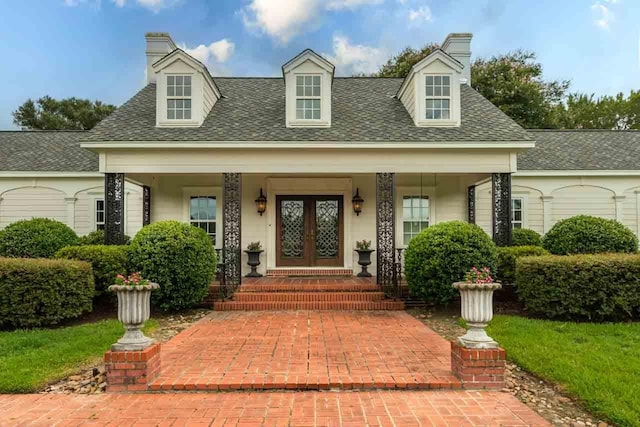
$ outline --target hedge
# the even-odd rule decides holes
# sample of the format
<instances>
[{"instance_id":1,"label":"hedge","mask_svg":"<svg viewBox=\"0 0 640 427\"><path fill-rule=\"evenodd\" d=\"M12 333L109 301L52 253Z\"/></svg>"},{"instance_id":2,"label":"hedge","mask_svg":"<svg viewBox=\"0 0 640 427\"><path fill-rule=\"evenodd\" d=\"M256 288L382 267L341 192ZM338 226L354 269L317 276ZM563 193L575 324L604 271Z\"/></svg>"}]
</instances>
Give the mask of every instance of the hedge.
<instances>
[{"instance_id":1,"label":"hedge","mask_svg":"<svg viewBox=\"0 0 640 427\"><path fill-rule=\"evenodd\" d=\"M510 247L499 247L497 250L497 268L496 279L502 283L509 284L515 283L516 278L515 274L516 268L516 259L526 256L537 256L548 255L549 252L538 246L512 246Z\"/></svg>"},{"instance_id":2,"label":"hedge","mask_svg":"<svg viewBox=\"0 0 640 427\"><path fill-rule=\"evenodd\" d=\"M105 235L104 230L96 230L86 235L80 237L78 244L81 245L103 245L105 242ZM130 243L130 237L126 235L123 236L125 246Z\"/></svg>"},{"instance_id":3,"label":"hedge","mask_svg":"<svg viewBox=\"0 0 640 427\"><path fill-rule=\"evenodd\" d=\"M0 256L22 258L51 258L60 249L65 246L77 244L78 238L75 232L64 223L46 218L36 218L28 220L23 220L12 223L0 232Z\"/></svg>"},{"instance_id":4,"label":"hedge","mask_svg":"<svg viewBox=\"0 0 640 427\"><path fill-rule=\"evenodd\" d=\"M590 255L527 257L518 259L516 263L516 284L519 296L530 314L553 319L598 321L636 319L640 314L640 254L599 254Z\"/></svg>"},{"instance_id":5,"label":"hedge","mask_svg":"<svg viewBox=\"0 0 640 427\"><path fill-rule=\"evenodd\" d=\"M550 253L559 255L605 253L634 253L638 251L638 240L634 233L618 221L584 215L580 215L559 221L555 224L543 238L543 245Z\"/></svg>"},{"instance_id":6,"label":"hedge","mask_svg":"<svg viewBox=\"0 0 640 427\"><path fill-rule=\"evenodd\" d=\"M210 237L200 228L176 221L160 221L144 227L140 230L130 244L130 254L131 268L142 273L143 277L160 284L160 289L152 293L152 301L163 310L177 310L190 307L198 303L202 302L207 293L216 268L216 256Z\"/></svg>"},{"instance_id":7,"label":"hedge","mask_svg":"<svg viewBox=\"0 0 640 427\"><path fill-rule=\"evenodd\" d=\"M423 299L427 302L445 304L449 302L457 295L457 291L452 288L452 283L464 279L465 273L473 267L489 267L494 274L496 270L496 247L492 240L479 226L459 221L452 221L440 223L425 229L411 240L405 252L405 273L408 285L412 294Z\"/></svg>"},{"instance_id":8,"label":"hedge","mask_svg":"<svg viewBox=\"0 0 640 427\"><path fill-rule=\"evenodd\" d=\"M76 317L92 310L92 300L94 293L94 280L90 263L81 261L42 259L0 258L0 328L22 328L54 325L63 320Z\"/></svg>"},{"instance_id":9,"label":"hedge","mask_svg":"<svg viewBox=\"0 0 640 427\"><path fill-rule=\"evenodd\" d=\"M96 296L103 294L110 285L114 284L116 275L121 274L126 275L129 255L129 246L101 245L86 245L84 246L69 246L62 249L56 253L56 258L81 260L89 262L92 266L95 282Z\"/></svg>"},{"instance_id":10,"label":"hedge","mask_svg":"<svg viewBox=\"0 0 640 427\"><path fill-rule=\"evenodd\" d=\"M533 230L524 228L516 228L512 230L512 242L511 246L542 246L542 238L540 234Z\"/></svg>"}]
</instances>

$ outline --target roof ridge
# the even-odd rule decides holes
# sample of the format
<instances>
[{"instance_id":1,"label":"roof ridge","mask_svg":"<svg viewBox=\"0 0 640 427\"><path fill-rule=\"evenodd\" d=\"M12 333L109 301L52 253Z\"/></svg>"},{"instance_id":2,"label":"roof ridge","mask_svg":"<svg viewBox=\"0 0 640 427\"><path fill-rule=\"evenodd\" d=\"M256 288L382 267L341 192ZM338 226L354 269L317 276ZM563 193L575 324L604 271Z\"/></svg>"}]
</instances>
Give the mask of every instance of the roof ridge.
<instances>
[{"instance_id":1,"label":"roof ridge","mask_svg":"<svg viewBox=\"0 0 640 427\"><path fill-rule=\"evenodd\" d=\"M36 129L14 130L4 130L0 129L1 134L2 133L37 133L52 132L65 133L88 132L88 130L70 129L51 130L47 129Z\"/></svg>"}]
</instances>

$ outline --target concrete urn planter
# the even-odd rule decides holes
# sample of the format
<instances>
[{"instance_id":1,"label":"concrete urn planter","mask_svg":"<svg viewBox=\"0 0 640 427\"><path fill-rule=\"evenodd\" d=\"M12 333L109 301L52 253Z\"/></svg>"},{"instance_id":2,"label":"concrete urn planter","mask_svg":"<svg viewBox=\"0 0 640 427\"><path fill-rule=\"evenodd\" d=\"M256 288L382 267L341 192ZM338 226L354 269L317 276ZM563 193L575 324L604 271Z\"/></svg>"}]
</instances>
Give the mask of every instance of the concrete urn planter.
<instances>
[{"instance_id":1,"label":"concrete urn planter","mask_svg":"<svg viewBox=\"0 0 640 427\"><path fill-rule=\"evenodd\" d=\"M251 270L245 277L262 277L262 274L257 272L257 268L260 264L260 256L263 250L247 250L243 251L247 254L248 259L247 264L250 266Z\"/></svg>"},{"instance_id":2,"label":"concrete urn planter","mask_svg":"<svg viewBox=\"0 0 640 427\"><path fill-rule=\"evenodd\" d=\"M361 271L356 275L359 277L372 277L372 274L368 272L368 266L372 263L371 258L371 254L375 251L372 249L355 249L358 254L358 263L361 267Z\"/></svg>"},{"instance_id":3,"label":"concrete urn planter","mask_svg":"<svg viewBox=\"0 0 640 427\"><path fill-rule=\"evenodd\" d=\"M493 317L493 295L494 291L501 288L501 283L478 284L463 282L456 282L452 286L459 291L461 296L461 316L466 322L469 328L465 335L458 338L458 342L463 346L467 348L498 348L498 344L493 339L489 337L484 329Z\"/></svg>"},{"instance_id":4,"label":"concrete urn planter","mask_svg":"<svg viewBox=\"0 0 640 427\"><path fill-rule=\"evenodd\" d=\"M123 324L125 328L125 334L116 343L111 346L111 351L139 351L145 349L155 342L153 339L145 336L141 330L142 326L150 318L150 299L152 291L159 288L158 283L150 283L141 286L111 285L108 290L116 293L118 301L118 318Z\"/></svg>"}]
</instances>

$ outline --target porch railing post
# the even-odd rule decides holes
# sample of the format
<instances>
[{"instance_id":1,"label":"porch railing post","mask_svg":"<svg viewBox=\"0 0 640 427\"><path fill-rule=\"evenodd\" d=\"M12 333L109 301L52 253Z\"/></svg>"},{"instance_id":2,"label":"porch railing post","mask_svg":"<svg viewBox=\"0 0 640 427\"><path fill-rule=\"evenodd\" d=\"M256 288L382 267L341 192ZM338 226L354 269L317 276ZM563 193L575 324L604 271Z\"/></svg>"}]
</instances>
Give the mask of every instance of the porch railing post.
<instances>
[{"instance_id":1,"label":"porch railing post","mask_svg":"<svg viewBox=\"0 0 640 427\"><path fill-rule=\"evenodd\" d=\"M476 185L470 185L467 190L467 197L468 219L468 223L472 224L476 224L476 201L475 203Z\"/></svg>"},{"instance_id":2,"label":"porch railing post","mask_svg":"<svg viewBox=\"0 0 640 427\"><path fill-rule=\"evenodd\" d=\"M147 186L143 186L143 226L149 225L151 222L151 188Z\"/></svg>"},{"instance_id":3,"label":"porch railing post","mask_svg":"<svg viewBox=\"0 0 640 427\"><path fill-rule=\"evenodd\" d=\"M125 207L125 173L105 173L105 244L110 245L118 245L124 243Z\"/></svg>"},{"instance_id":4,"label":"porch railing post","mask_svg":"<svg viewBox=\"0 0 640 427\"><path fill-rule=\"evenodd\" d=\"M497 246L509 246L511 243L512 226L511 221L511 211L512 207L511 202L511 173L494 173L492 176L492 199L493 221L493 239Z\"/></svg>"},{"instance_id":5,"label":"porch railing post","mask_svg":"<svg viewBox=\"0 0 640 427\"><path fill-rule=\"evenodd\" d=\"M394 287L395 251L395 173L376 173L376 219L377 243L376 247L377 255L377 282L387 291Z\"/></svg>"},{"instance_id":6,"label":"porch railing post","mask_svg":"<svg viewBox=\"0 0 640 427\"><path fill-rule=\"evenodd\" d=\"M242 178L241 173L223 173L223 250L224 264L223 268L224 282L224 286L230 288L228 294L232 293L241 281L241 205L242 195L241 182Z\"/></svg>"}]
</instances>

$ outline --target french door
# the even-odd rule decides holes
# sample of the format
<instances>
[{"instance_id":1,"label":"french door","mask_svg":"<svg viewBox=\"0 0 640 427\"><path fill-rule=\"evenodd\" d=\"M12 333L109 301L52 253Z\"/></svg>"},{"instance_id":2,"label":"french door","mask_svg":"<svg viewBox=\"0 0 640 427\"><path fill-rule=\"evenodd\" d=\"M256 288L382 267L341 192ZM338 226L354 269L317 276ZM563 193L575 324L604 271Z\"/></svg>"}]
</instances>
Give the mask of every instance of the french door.
<instances>
[{"instance_id":1,"label":"french door","mask_svg":"<svg viewBox=\"0 0 640 427\"><path fill-rule=\"evenodd\" d=\"M343 196L277 196L276 246L277 247L276 266L343 266Z\"/></svg>"}]
</instances>

